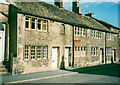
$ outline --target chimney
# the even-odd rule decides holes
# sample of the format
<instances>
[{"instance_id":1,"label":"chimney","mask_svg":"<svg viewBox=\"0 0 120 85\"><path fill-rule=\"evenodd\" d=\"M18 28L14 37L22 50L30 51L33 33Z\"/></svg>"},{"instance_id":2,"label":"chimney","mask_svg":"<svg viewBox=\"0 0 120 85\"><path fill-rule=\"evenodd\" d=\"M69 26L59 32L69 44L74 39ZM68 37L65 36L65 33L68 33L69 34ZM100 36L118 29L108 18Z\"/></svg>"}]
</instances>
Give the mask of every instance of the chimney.
<instances>
[{"instance_id":1,"label":"chimney","mask_svg":"<svg viewBox=\"0 0 120 85\"><path fill-rule=\"evenodd\" d=\"M72 10L72 11L76 13L81 14L81 7L79 7L79 2L76 0L74 0L72 4L73 5Z\"/></svg>"},{"instance_id":2,"label":"chimney","mask_svg":"<svg viewBox=\"0 0 120 85\"><path fill-rule=\"evenodd\" d=\"M95 15L92 13L88 12L89 13L84 15L86 16L93 17Z\"/></svg>"},{"instance_id":3,"label":"chimney","mask_svg":"<svg viewBox=\"0 0 120 85\"><path fill-rule=\"evenodd\" d=\"M60 8L63 8L63 0L55 0L54 3L54 4Z\"/></svg>"}]
</instances>

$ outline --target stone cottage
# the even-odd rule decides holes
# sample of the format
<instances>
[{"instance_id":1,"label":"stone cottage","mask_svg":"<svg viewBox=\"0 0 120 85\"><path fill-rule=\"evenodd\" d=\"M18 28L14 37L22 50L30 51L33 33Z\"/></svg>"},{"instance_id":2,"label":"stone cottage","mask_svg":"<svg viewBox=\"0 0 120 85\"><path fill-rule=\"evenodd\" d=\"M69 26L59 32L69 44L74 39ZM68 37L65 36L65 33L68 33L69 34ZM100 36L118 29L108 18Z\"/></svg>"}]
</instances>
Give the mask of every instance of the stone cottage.
<instances>
[{"instance_id":1,"label":"stone cottage","mask_svg":"<svg viewBox=\"0 0 120 85\"><path fill-rule=\"evenodd\" d=\"M8 21L8 4L0 3L0 68L3 68L1 69L0 70L0 74L6 74L7 72L7 71L4 66L5 65L2 65L6 63L4 61L8 60L5 58L8 58L9 54L8 55L9 51L8 48L9 44L8 41L9 43L8 39L9 41L8 36L8 26L9 28Z\"/></svg>"},{"instance_id":2,"label":"stone cottage","mask_svg":"<svg viewBox=\"0 0 120 85\"><path fill-rule=\"evenodd\" d=\"M79 2L75 1L73 3L73 12L67 10L63 8L63 2L60 0L60 2L55 2L55 5L49 4L45 2L17 2L13 4L9 4L9 13L8 17L9 27L9 69L12 73L13 68L18 70L18 72L23 73L27 73L43 71L53 70L57 69L61 67L61 63L64 63L65 67L73 66L77 67L94 65L98 64L116 62L119 60L119 54L118 36L118 32L119 28L115 30L111 30L111 29L100 22L92 17L92 13L85 14L85 16L81 13L81 9L79 6ZM116 27L112 27L113 29Z\"/></svg>"}]
</instances>

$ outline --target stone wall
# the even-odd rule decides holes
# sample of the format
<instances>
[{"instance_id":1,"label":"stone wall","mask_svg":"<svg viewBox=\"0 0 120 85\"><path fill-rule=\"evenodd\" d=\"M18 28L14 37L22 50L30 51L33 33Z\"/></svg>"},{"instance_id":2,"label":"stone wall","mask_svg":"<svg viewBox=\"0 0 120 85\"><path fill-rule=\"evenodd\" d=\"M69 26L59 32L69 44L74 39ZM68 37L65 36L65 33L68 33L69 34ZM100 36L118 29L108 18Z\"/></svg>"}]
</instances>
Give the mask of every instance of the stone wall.
<instances>
[{"instance_id":1,"label":"stone wall","mask_svg":"<svg viewBox=\"0 0 120 85\"><path fill-rule=\"evenodd\" d=\"M64 56L64 50L66 46L72 47L72 27L69 25L65 24L65 34L63 33L64 31L61 26L63 23L55 22L48 20L48 32L43 32L36 30L38 29L32 30L26 30L25 27L25 16L22 14L17 14L18 19L17 20L18 25L17 26L18 31L16 32L18 32L17 36L18 42L18 46L17 50L18 48L17 54L18 52L17 56L19 63L21 67L24 67L24 69L23 73L26 73L38 71L44 71L51 70L52 56L52 47L59 47L59 67L60 65L62 56ZM24 60L24 49L25 45L38 46L48 46L48 57L47 59L39 60Z\"/></svg>"}]
</instances>

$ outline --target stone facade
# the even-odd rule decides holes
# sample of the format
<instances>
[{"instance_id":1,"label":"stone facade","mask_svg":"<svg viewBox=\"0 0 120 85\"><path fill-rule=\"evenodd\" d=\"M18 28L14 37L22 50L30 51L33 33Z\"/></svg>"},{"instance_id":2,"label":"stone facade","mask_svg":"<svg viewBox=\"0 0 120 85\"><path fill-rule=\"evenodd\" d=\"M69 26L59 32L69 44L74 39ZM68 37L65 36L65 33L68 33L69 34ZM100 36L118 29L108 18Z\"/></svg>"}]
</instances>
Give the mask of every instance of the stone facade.
<instances>
[{"instance_id":1,"label":"stone facade","mask_svg":"<svg viewBox=\"0 0 120 85\"><path fill-rule=\"evenodd\" d=\"M65 32L64 33L64 28L61 27L63 23L55 22L48 20L48 31L46 32L42 32L36 29L34 30L29 30L25 29L25 16L23 14L19 14L18 12L17 17L17 24L18 22L17 27L18 31L17 32L17 46L18 44L17 53L17 58L19 62L18 65L20 68L23 67L24 67L24 73L27 73L37 71L42 71L51 70L52 54L52 47L58 47L59 49L59 62L58 67L60 67L60 63L61 63L62 56L64 56L64 51L65 47L70 47L71 49L72 41L72 26L68 25L69 24L64 24L65 28ZM47 59L35 60L25 60L24 57L24 53L25 45L38 46L48 46L48 57ZM32 16L30 17L35 17L33 16ZM37 16L36 18L38 18Z\"/></svg>"},{"instance_id":2,"label":"stone facade","mask_svg":"<svg viewBox=\"0 0 120 85\"><path fill-rule=\"evenodd\" d=\"M114 62L114 63L119 61L119 49L118 38L118 34L113 34L114 38L114 40L107 40L106 37L107 37L106 34L108 33L104 32L100 32L102 33L102 37L101 39L94 37L96 38L92 38L92 35L91 30L93 29L87 29L86 31L86 35L83 37L79 36L75 36L75 40L80 40L80 44L79 42L78 46L74 46L77 47L86 46L86 53L84 57L75 57L75 66L81 66L79 67L83 66L87 66L96 65L104 63L110 63ZM97 47L98 48L98 52L97 55L91 55L91 50L92 52L91 48L93 47ZM110 55L107 55L106 51L107 52L105 49L109 48L107 47L111 48L111 51ZM100 50L103 50L102 54L103 53L102 57L103 55L103 61L101 61L101 56L100 58L101 54L100 56ZM116 60L110 60L113 59L113 53L112 51L115 50L115 54L114 54L116 57L115 56Z\"/></svg>"},{"instance_id":3,"label":"stone facade","mask_svg":"<svg viewBox=\"0 0 120 85\"><path fill-rule=\"evenodd\" d=\"M68 65L64 67L67 67L72 66L73 63L75 67L83 67L88 66L101 64L110 63L114 62L115 63L119 61L120 51L119 43L118 34L119 28L118 30L113 28L105 30L106 27L104 26L103 25L104 29L101 30L100 27L99 26L102 26L100 23L93 20L89 17L84 16L80 14L80 18L82 16L83 17L81 21L84 21L84 19L90 19L93 24L95 23L94 27L97 25L95 24L100 25L95 28L99 28L100 29L94 29L90 27L92 26L90 22L86 23L86 25L91 25L91 26L87 28L83 25L79 26L75 24L74 26L73 23L75 22L71 21L72 25L71 24L67 24L61 21L54 20L37 16L31 14L23 13L18 12L16 7L9 5L10 9L9 11L9 18L5 20L9 20L10 28L6 30L6 55L6 59L8 59L10 64L10 69L14 68L11 66L15 66L18 72L22 73L23 74L27 73L45 71L58 69L61 67L61 63L65 63L66 65L66 56L65 52L67 51L68 53ZM32 53L31 48L33 45L35 50L35 54L36 52L37 54L37 47L39 46L43 48L45 45L46 49L46 58L44 59L45 58L38 59L36 54L34 59L31 58ZM48 21L47 22L47 31L39 31L36 24L38 23L37 20L39 19ZM57 48L57 68L52 69L52 65L53 59L52 50L53 48ZM35 29L31 29L32 23L33 22L29 20L31 19L27 20L30 21L29 28L30 29L26 29L26 23L25 25L26 17L26 16L33 18L35 18ZM109 30L113 31L109 34L114 34L114 40L108 40L107 38L107 34ZM81 29L79 29L80 33L83 33L79 35L74 34L76 29L75 28L78 26L78 28L81 28L85 29L84 33L81 32ZM13 57L17 60L15 64L11 63L12 59L10 59L13 52ZM107 48L111 48L111 53L108 57L107 52ZM113 56L113 50L115 51L116 61L112 60ZM28 52L29 58L27 59L26 60L25 52ZM101 33L101 36L100 33L98 38L97 32ZM94 36L93 38L94 34L91 34L95 31L95 38ZM26 51L26 46L28 46L28 50ZM58 18L62 16L54 16ZM66 49L66 48L69 49L69 53ZM63 11L62 7L59 11L61 10ZM8 13L7 11L5 10L5 13ZM116 32L116 34L112 33L112 32ZM3 9L5 9L5 8L3 5ZM77 17L76 19L75 23L77 21ZM73 33L73 29L74 27L74 32ZM70 12L66 12L64 13L68 13ZM70 13L73 14L75 13ZM55 15L50 15L53 16Z\"/></svg>"}]
</instances>

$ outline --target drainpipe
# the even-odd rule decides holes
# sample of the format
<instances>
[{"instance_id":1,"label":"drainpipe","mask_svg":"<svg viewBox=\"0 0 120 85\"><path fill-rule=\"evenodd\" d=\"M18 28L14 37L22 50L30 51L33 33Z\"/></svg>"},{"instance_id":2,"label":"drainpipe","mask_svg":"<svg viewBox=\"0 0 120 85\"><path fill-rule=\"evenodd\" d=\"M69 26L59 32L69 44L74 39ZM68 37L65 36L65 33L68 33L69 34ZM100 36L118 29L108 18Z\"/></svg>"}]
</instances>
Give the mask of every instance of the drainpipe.
<instances>
[{"instance_id":1,"label":"drainpipe","mask_svg":"<svg viewBox=\"0 0 120 85\"><path fill-rule=\"evenodd\" d=\"M73 25L72 32L72 67L74 67L74 27Z\"/></svg>"},{"instance_id":2,"label":"drainpipe","mask_svg":"<svg viewBox=\"0 0 120 85\"><path fill-rule=\"evenodd\" d=\"M106 37L107 33L105 31L105 65L107 63L106 52Z\"/></svg>"}]
</instances>

